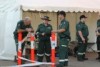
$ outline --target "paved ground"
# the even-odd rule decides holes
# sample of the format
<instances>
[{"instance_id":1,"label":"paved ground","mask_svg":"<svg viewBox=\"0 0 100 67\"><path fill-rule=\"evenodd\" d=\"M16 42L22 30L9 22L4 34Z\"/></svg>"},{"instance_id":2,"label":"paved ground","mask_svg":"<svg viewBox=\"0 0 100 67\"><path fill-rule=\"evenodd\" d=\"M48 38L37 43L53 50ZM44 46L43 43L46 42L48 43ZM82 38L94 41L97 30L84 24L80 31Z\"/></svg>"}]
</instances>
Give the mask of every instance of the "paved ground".
<instances>
[{"instance_id":1,"label":"paved ground","mask_svg":"<svg viewBox=\"0 0 100 67\"><path fill-rule=\"evenodd\" d=\"M96 60L94 59L98 56L97 55L96 53L87 53L87 57L90 59L88 61L80 62L77 61L75 57L69 57L69 67L100 67L100 62L99 62ZM12 61L5 61L7 60L3 61L5 60L0 60L0 67L4 67L9 66L16 65L16 63ZM40 67L49 67L44 65L43 65ZM28 65L28 67L29 67L29 66Z\"/></svg>"}]
</instances>

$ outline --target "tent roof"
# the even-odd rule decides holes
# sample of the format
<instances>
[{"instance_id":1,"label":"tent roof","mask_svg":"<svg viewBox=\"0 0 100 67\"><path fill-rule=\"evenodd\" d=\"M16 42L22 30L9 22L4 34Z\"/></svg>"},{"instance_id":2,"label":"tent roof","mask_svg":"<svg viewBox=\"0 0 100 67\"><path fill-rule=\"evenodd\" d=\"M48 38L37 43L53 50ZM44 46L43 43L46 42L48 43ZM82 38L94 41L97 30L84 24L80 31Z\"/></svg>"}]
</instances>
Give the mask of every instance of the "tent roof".
<instances>
[{"instance_id":1,"label":"tent roof","mask_svg":"<svg viewBox=\"0 0 100 67\"><path fill-rule=\"evenodd\" d=\"M88 12L100 12L100 0L21 0L21 3L20 3L22 7L23 10L26 11L30 10L33 11L35 10L40 11L50 11L51 12L52 11L57 12L59 10L63 10L67 12L70 12L68 11L73 12L85 12L83 11Z\"/></svg>"}]
</instances>

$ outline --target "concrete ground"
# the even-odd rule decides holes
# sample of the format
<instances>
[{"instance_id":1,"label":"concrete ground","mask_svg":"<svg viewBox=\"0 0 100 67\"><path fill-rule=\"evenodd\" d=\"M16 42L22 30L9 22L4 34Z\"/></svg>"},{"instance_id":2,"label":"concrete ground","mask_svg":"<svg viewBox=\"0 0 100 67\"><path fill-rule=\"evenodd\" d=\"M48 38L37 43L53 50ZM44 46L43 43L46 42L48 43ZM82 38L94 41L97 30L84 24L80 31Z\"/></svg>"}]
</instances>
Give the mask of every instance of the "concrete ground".
<instances>
[{"instance_id":1,"label":"concrete ground","mask_svg":"<svg viewBox=\"0 0 100 67\"><path fill-rule=\"evenodd\" d=\"M97 53L87 53L86 55L89 59L89 60L82 62L76 61L78 60L74 57L69 57L69 66L67 67L100 67L100 62L94 58L98 57L97 56ZM5 67L10 66L11 67L12 65L16 65L16 63L12 61L0 60L0 67ZM41 65L41 67L49 67L51 66ZM28 67L29 67L29 66L28 65Z\"/></svg>"}]
</instances>

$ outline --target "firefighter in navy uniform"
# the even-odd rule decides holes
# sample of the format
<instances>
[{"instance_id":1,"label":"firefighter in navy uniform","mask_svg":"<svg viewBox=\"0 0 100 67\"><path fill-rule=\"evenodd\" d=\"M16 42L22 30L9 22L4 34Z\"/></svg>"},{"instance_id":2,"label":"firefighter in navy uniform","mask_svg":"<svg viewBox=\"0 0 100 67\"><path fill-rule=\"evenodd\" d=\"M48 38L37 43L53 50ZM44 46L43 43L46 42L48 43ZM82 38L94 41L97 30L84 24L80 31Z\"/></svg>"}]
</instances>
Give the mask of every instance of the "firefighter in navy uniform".
<instances>
[{"instance_id":1,"label":"firefighter in navy uniform","mask_svg":"<svg viewBox=\"0 0 100 67\"><path fill-rule=\"evenodd\" d=\"M61 67L68 66L68 46L70 38L69 24L69 22L65 19L66 15L67 14L63 11L59 11L61 12L58 12L59 17L61 21L59 27L59 29L57 30L51 31L57 33L58 33L60 45L59 43L59 53L58 51L59 57L59 64L56 65L56 67Z\"/></svg>"},{"instance_id":2,"label":"firefighter in navy uniform","mask_svg":"<svg viewBox=\"0 0 100 67\"><path fill-rule=\"evenodd\" d=\"M81 15L80 18L80 22L76 25L76 29L77 33L75 34L77 34L78 46L78 50L77 57L78 61L81 61L88 60L88 58L85 58L85 54L87 46L88 36L89 34L88 27L85 23L85 21L87 17L85 15Z\"/></svg>"},{"instance_id":3,"label":"firefighter in navy uniform","mask_svg":"<svg viewBox=\"0 0 100 67\"><path fill-rule=\"evenodd\" d=\"M17 24L16 28L14 32L14 37L16 45L16 53L18 50L18 32L22 32L22 39L23 39L27 36L28 32L34 32L34 31L31 25L31 21L29 17L25 17L24 20L20 20ZM21 49L22 47L22 52L23 54L23 50L25 46L25 42L23 42L22 45ZM16 62L16 57L15 60Z\"/></svg>"},{"instance_id":4,"label":"firefighter in navy uniform","mask_svg":"<svg viewBox=\"0 0 100 67\"><path fill-rule=\"evenodd\" d=\"M97 28L96 32L97 38L97 45L98 55L99 56L95 59L100 60L100 19L98 19L97 22Z\"/></svg>"},{"instance_id":5,"label":"firefighter in navy uniform","mask_svg":"<svg viewBox=\"0 0 100 67\"><path fill-rule=\"evenodd\" d=\"M49 23L49 21L52 21L48 19L50 18L47 16L43 16L45 17L41 18L43 21L44 22L39 25L38 26L36 33L38 36L39 41L37 53L38 61L41 62L43 61L44 54L46 58L47 63L48 62L51 62L51 57L50 59L51 55L51 43L50 39L51 35L52 27Z\"/></svg>"}]
</instances>

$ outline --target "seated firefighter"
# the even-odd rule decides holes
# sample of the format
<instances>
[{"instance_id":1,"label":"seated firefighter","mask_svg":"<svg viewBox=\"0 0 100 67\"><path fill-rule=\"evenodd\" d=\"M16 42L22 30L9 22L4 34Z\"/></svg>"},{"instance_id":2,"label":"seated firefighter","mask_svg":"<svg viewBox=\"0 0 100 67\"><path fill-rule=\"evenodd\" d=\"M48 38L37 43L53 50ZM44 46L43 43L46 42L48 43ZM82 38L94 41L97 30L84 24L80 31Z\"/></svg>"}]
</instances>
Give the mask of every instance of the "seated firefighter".
<instances>
[{"instance_id":1,"label":"seated firefighter","mask_svg":"<svg viewBox=\"0 0 100 67\"><path fill-rule=\"evenodd\" d=\"M16 28L14 32L14 37L16 45L16 54L18 50L18 33L21 32L22 32L22 39L24 39L27 35L29 32L34 32L34 31L31 25L31 21L29 17L25 17L24 19L19 21L17 24ZM24 41L21 46L22 52L23 54L23 50L25 46L25 41ZM16 61L16 60L15 59L15 61Z\"/></svg>"}]
</instances>

